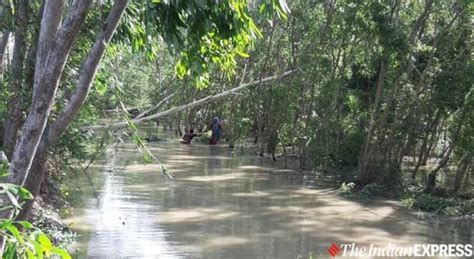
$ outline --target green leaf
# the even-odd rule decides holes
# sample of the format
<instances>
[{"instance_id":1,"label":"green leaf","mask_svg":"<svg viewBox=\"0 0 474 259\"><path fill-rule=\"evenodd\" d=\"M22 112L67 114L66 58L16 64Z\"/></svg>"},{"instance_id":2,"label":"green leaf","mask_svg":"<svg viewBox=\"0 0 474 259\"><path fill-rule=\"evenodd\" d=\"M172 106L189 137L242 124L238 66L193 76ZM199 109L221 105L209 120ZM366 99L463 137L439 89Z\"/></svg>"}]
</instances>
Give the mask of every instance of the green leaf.
<instances>
[{"instance_id":1,"label":"green leaf","mask_svg":"<svg viewBox=\"0 0 474 259\"><path fill-rule=\"evenodd\" d=\"M286 2L286 0L278 0L279 4L280 7L285 14L289 14L291 12Z\"/></svg>"},{"instance_id":2,"label":"green leaf","mask_svg":"<svg viewBox=\"0 0 474 259\"><path fill-rule=\"evenodd\" d=\"M56 247L52 247L52 252L57 255L58 255L63 259L70 259L71 257L67 251L63 249Z\"/></svg>"},{"instance_id":3,"label":"green leaf","mask_svg":"<svg viewBox=\"0 0 474 259\"><path fill-rule=\"evenodd\" d=\"M7 230L11 233L19 244L23 244L24 243L23 238L18 230L15 226L11 224L12 225L7 226Z\"/></svg>"},{"instance_id":4,"label":"green leaf","mask_svg":"<svg viewBox=\"0 0 474 259\"><path fill-rule=\"evenodd\" d=\"M33 199L33 195L25 188L23 187L19 187L18 190L18 194L20 198L27 200L29 200Z\"/></svg>"},{"instance_id":5,"label":"green leaf","mask_svg":"<svg viewBox=\"0 0 474 259\"><path fill-rule=\"evenodd\" d=\"M5 211L10 210L16 207L9 205L4 206L6 205L4 205L0 207L0 211Z\"/></svg>"},{"instance_id":6,"label":"green leaf","mask_svg":"<svg viewBox=\"0 0 474 259\"><path fill-rule=\"evenodd\" d=\"M14 222L20 224L23 228L28 229L34 228L33 227L33 226L30 222L26 221L18 221Z\"/></svg>"},{"instance_id":7,"label":"green leaf","mask_svg":"<svg viewBox=\"0 0 474 259\"><path fill-rule=\"evenodd\" d=\"M14 243L9 243L9 244L6 248L3 255L2 259L14 259L16 255L15 251L17 250L17 245Z\"/></svg>"},{"instance_id":8,"label":"green leaf","mask_svg":"<svg viewBox=\"0 0 474 259\"><path fill-rule=\"evenodd\" d=\"M49 255L52 251L53 246L51 242L48 237L44 234L43 233L39 233L37 239L40 244L42 248L42 249L46 255L46 256L50 256Z\"/></svg>"},{"instance_id":9,"label":"green leaf","mask_svg":"<svg viewBox=\"0 0 474 259\"><path fill-rule=\"evenodd\" d=\"M249 58L250 56L246 53L242 51L238 51L237 54L242 57L245 58Z\"/></svg>"},{"instance_id":10,"label":"green leaf","mask_svg":"<svg viewBox=\"0 0 474 259\"><path fill-rule=\"evenodd\" d=\"M13 0L9 0L10 7L13 15L14 13L15 15L15 5Z\"/></svg>"},{"instance_id":11,"label":"green leaf","mask_svg":"<svg viewBox=\"0 0 474 259\"><path fill-rule=\"evenodd\" d=\"M25 251L26 254L28 259L35 259L34 253L30 250L32 249L26 248Z\"/></svg>"},{"instance_id":12,"label":"green leaf","mask_svg":"<svg viewBox=\"0 0 474 259\"><path fill-rule=\"evenodd\" d=\"M0 187L6 191L6 192L10 192L14 194L18 194L17 193L18 186L8 183L0 183Z\"/></svg>"},{"instance_id":13,"label":"green leaf","mask_svg":"<svg viewBox=\"0 0 474 259\"><path fill-rule=\"evenodd\" d=\"M186 66L185 66L183 61L181 60L177 62L176 67L176 73L178 77L183 78L186 73Z\"/></svg>"},{"instance_id":14,"label":"green leaf","mask_svg":"<svg viewBox=\"0 0 474 259\"><path fill-rule=\"evenodd\" d=\"M12 174L8 173L9 172L5 170L1 170L0 173L0 178L4 178L9 176L10 175Z\"/></svg>"},{"instance_id":15,"label":"green leaf","mask_svg":"<svg viewBox=\"0 0 474 259\"><path fill-rule=\"evenodd\" d=\"M42 259L43 257L43 249L42 245L38 242L34 240L31 240L31 244L32 244L35 250L36 255L37 259Z\"/></svg>"},{"instance_id":16,"label":"green leaf","mask_svg":"<svg viewBox=\"0 0 474 259\"><path fill-rule=\"evenodd\" d=\"M98 95L103 96L107 91L107 87L104 83L100 82L96 82L95 87L95 89Z\"/></svg>"},{"instance_id":17,"label":"green leaf","mask_svg":"<svg viewBox=\"0 0 474 259\"><path fill-rule=\"evenodd\" d=\"M261 3L263 4L260 4L259 9L259 14L263 14L265 12L266 8L266 4L265 3Z\"/></svg>"},{"instance_id":18,"label":"green leaf","mask_svg":"<svg viewBox=\"0 0 474 259\"><path fill-rule=\"evenodd\" d=\"M6 193L14 207L18 208L16 209L21 209L21 207L16 198L11 192L7 191Z\"/></svg>"}]
</instances>

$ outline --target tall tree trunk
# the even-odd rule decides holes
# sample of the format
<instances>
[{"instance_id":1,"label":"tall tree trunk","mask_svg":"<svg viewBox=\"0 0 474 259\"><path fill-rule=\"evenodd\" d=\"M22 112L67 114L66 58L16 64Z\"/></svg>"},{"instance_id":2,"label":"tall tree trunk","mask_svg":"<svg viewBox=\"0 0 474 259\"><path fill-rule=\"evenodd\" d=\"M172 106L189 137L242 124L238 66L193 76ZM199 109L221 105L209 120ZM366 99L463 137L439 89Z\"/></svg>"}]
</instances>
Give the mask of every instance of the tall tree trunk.
<instances>
[{"instance_id":1,"label":"tall tree trunk","mask_svg":"<svg viewBox=\"0 0 474 259\"><path fill-rule=\"evenodd\" d=\"M437 167L431 171L428 175L428 180L426 184L426 188L425 190L429 192L433 191L436 187L436 182L437 174L441 168L445 167L448 164L450 156L458 140L461 131L463 127L464 119L466 112L464 111L464 107L462 107L460 113L461 111L461 114L458 122L456 126L456 130L452 137L450 145L449 145L446 153L441 160Z\"/></svg>"},{"instance_id":2,"label":"tall tree trunk","mask_svg":"<svg viewBox=\"0 0 474 259\"><path fill-rule=\"evenodd\" d=\"M473 174L474 170L473 165L474 165L474 161L471 161L471 163L466 169L466 173L462 183L460 189L465 188L463 189L471 188L471 179L470 179Z\"/></svg>"},{"instance_id":3,"label":"tall tree trunk","mask_svg":"<svg viewBox=\"0 0 474 259\"><path fill-rule=\"evenodd\" d=\"M437 174L440 169L446 166L449 160L449 159L454 147L454 142L451 142L450 146L449 146L445 156L442 159L436 168L431 171L428 175L428 177L426 185L426 191L431 192L436 188Z\"/></svg>"},{"instance_id":4,"label":"tall tree trunk","mask_svg":"<svg viewBox=\"0 0 474 259\"><path fill-rule=\"evenodd\" d=\"M264 134L264 114L265 107L264 100L260 101L259 99L257 102L257 141L259 156L263 158L264 152L264 141L265 143ZM262 96L260 92L259 96Z\"/></svg>"},{"instance_id":5,"label":"tall tree trunk","mask_svg":"<svg viewBox=\"0 0 474 259\"><path fill-rule=\"evenodd\" d=\"M60 28L63 16L62 14L64 6L64 0L48 0L44 2L43 12L41 18L40 31L37 46L36 55L35 70L34 79L33 100L36 95L41 82L41 78L45 72L47 59L50 54L52 46Z\"/></svg>"},{"instance_id":6,"label":"tall tree trunk","mask_svg":"<svg viewBox=\"0 0 474 259\"><path fill-rule=\"evenodd\" d=\"M43 35L47 32L52 33L47 29L58 26L48 18L56 16L55 21L58 20L56 17L62 15L62 8L58 8L58 5L64 5L63 1L59 0L47 0L45 7L44 16L42 20L38 52L33 98L30 111L22 128L22 133L15 148L12 158L12 162L9 170L11 174L9 181L18 184L23 185L27 177L34 157L45 128L53 103L54 99L67 58L91 4L92 0L75 1L67 18L56 35ZM47 37L54 37L55 39L50 48L46 56L43 56L43 45L48 43L41 40ZM47 13L52 10L56 11L56 13ZM38 64L43 64L43 66L38 66Z\"/></svg>"},{"instance_id":7,"label":"tall tree trunk","mask_svg":"<svg viewBox=\"0 0 474 259\"><path fill-rule=\"evenodd\" d=\"M415 40L418 33L423 27L426 20L431 12L433 1L434 0L427 0L425 4L425 7L422 13L418 16L414 26L410 34L409 39L410 44L414 43Z\"/></svg>"},{"instance_id":8,"label":"tall tree trunk","mask_svg":"<svg viewBox=\"0 0 474 259\"><path fill-rule=\"evenodd\" d=\"M452 193L457 194L461 188L461 186L465 177L467 171L471 164L472 164L473 158L472 154L465 154L462 158L458 164L458 168L456 172Z\"/></svg>"},{"instance_id":9,"label":"tall tree trunk","mask_svg":"<svg viewBox=\"0 0 474 259\"><path fill-rule=\"evenodd\" d=\"M32 34L28 50L26 53L26 41L22 47L23 53L21 56L21 67L17 67L18 63L12 67L13 70L21 68L21 72L12 71L13 77L11 87L17 88L18 94L13 94L14 100L10 99L15 104L9 111L8 117L5 119L7 125L4 132L4 138L6 141L5 146L8 156L12 153L16 139L19 129L23 122L24 113L31 97L34 81L35 65L37 45L39 33L39 24L41 21L42 13L44 9L44 0L39 8L38 21L37 19L38 24L35 28ZM14 48L17 52L17 47L15 44ZM15 56L13 60L17 60ZM19 79L17 78L22 74Z\"/></svg>"},{"instance_id":10,"label":"tall tree trunk","mask_svg":"<svg viewBox=\"0 0 474 259\"><path fill-rule=\"evenodd\" d=\"M267 106L265 100L265 96L260 92L260 88L258 88L257 93L259 99L257 99L257 132L259 148L259 156L263 158L264 152L264 146L266 139L264 135L265 122L265 114ZM276 28L276 24L272 22L271 29L269 35L267 50L263 66L260 70L259 78L262 80L263 76L267 69L268 64L271 58L271 53L273 48L273 44L274 34ZM260 105L260 97L262 102L262 105Z\"/></svg>"},{"instance_id":11,"label":"tall tree trunk","mask_svg":"<svg viewBox=\"0 0 474 259\"><path fill-rule=\"evenodd\" d=\"M34 196L38 195L45 173L49 150L57 145L61 136L78 113L86 99L93 81L95 77L100 61L105 53L106 47L110 42L120 20L127 6L129 0L116 0L101 30L96 39L94 44L85 61L81 71L78 83L74 92L69 100L68 104L61 112L53 123L47 128L39 146L38 151L34 159L32 170L24 186L31 191ZM22 220L28 217L32 202L28 202L21 215Z\"/></svg>"},{"instance_id":12,"label":"tall tree trunk","mask_svg":"<svg viewBox=\"0 0 474 259\"><path fill-rule=\"evenodd\" d=\"M93 0L76 0L71 7L68 17L60 30L56 33L52 28L57 28L62 14L62 7L65 3L61 0L48 0L45 5L41 27L39 45L39 49L37 63L44 64L41 66L36 66L33 98L30 111L22 128L22 132L13 152L11 164L9 168L10 175L7 181L14 184L24 185L30 169L49 116L62 72L64 68L69 52L79 32L81 26ZM12 218L14 210L7 210L0 213L0 218ZM5 246L5 239L2 237L0 241L0 254L2 254ZM51 47L48 49L43 49L48 43Z\"/></svg>"},{"instance_id":13,"label":"tall tree trunk","mask_svg":"<svg viewBox=\"0 0 474 259\"><path fill-rule=\"evenodd\" d=\"M10 36L11 33L9 31L5 31L0 38L0 88L0 92L4 92L6 88L6 86L2 83L4 82L3 77L3 73L6 67L6 59L5 57L7 52L7 48ZM4 122L6 121L0 121L0 146L3 146L3 137L2 133L4 132Z\"/></svg>"},{"instance_id":14,"label":"tall tree trunk","mask_svg":"<svg viewBox=\"0 0 474 259\"><path fill-rule=\"evenodd\" d=\"M316 86L311 84L309 85L310 89L309 100L308 100L305 112L305 119L303 131L305 135L310 135L309 139L302 144L300 151L299 158L300 156L299 163L299 169L302 170L306 169L309 155L308 149L310 145L313 140L313 135L316 139L318 136L318 130L314 131L309 125L311 125L311 120L313 112L315 94L315 90ZM306 87L303 87L303 97L304 99L305 91ZM319 129L319 137L322 138L321 132ZM322 141L320 138L320 144Z\"/></svg>"},{"instance_id":15,"label":"tall tree trunk","mask_svg":"<svg viewBox=\"0 0 474 259\"><path fill-rule=\"evenodd\" d=\"M400 79L397 79L391 93L387 95L385 103L386 107L377 125L375 116L380 103L378 94L380 80L378 80L374 105L374 110L371 114L370 122L366 140L363 149L361 157L359 161L358 169L359 173L359 180L363 185L372 182L374 178L371 171L373 171L369 166L370 161L374 152L373 148L378 147L386 153L379 153L378 156L383 156L383 160L376 163L393 164L400 161L399 156L399 152L391 152L395 149L401 149L401 147L392 147L393 143L396 143L394 128L395 124L385 132L381 134L382 136L376 140L376 144L372 143L376 127L377 128L382 131L386 128L385 125L387 121L389 113L394 105L401 85ZM431 11L433 0L427 0L425 6L424 11L418 16L414 26L407 40L411 45L416 41L416 36L423 26ZM413 68L413 66L408 66L406 74L410 75ZM411 52L404 63L411 64ZM382 61L381 70L381 71L387 69L382 67L387 65ZM399 72L401 76L405 67L402 66Z\"/></svg>"},{"instance_id":16,"label":"tall tree trunk","mask_svg":"<svg viewBox=\"0 0 474 259\"><path fill-rule=\"evenodd\" d=\"M229 130L227 131L230 131L228 135L229 137L229 146L230 148L234 148L237 138L237 112L236 114L237 109L237 105L240 99L239 95L235 95L235 96L231 98L230 107L230 118L231 126ZM239 85L243 84L244 80L246 76L247 66L245 62L242 74L239 81Z\"/></svg>"},{"instance_id":17,"label":"tall tree trunk","mask_svg":"<svg viewBox=\"0 0 474 259\"><path fill-rule=\"evenodd\" d=\"M71 12L58 34L54 28L58 28L62 15L64 0L48 0L45 5L41 26L38 48L39 49L35 74L35 80L33 98L30 111L22 128L22 133L15 147L9 169L10 175L7 182L23 185L28 175L34 157L41 138L43 134L62 72L64 68L68 54L75 39L84 20L92 0L75 1L71 8ZM14 210L7 210L0 213L0 218L12 218ZM5 246L5 239L2 237L0 241L0 254L2 254ZM44 47L48 44L48 48Z\"/></svg>"},{"instance_id":18,"label":"tall tree trunk","mask_svg":"<svg viewBox=\"0 0 474 259\"><path fill-rule=\"evenodd\" d=\"M8 110L6 120L5 119L3 138L4 141L5 153L10 160L17 140L19 127L21 123L22 91L22 87L24 76L24 65L26 50L27 24L28 24L28 1L24 0L20 0L16 2L15 9L16 9L15 18L14 46L12 63L11 78L9 89L10 97L8 103Z\"/></svg>"},{"instance_id":19,"label":"tall tree trunk","mask_svg":"<svg viewBox=\"0 0 474 259\"><path fill-rule=\"evenodd\" d=\"M427 144L429 136L429 133L427 133L424 137L422 143L419 153L418 160L414 161L416 164L412 172L411 177L414 181L416 179L417 173L422 164L422 162L424 158L425 155L426 157L427 149ZM415 160L415 155L414 158Z\"/></svg>"},{"instance_id":20,"label":"tall tree trunk","mask_svg":"<svg viewBox=\"0 0 474 259\"><path fill-rule=\"evenodd\" d=\"M26 180L24 186L32 193L35 198L39 195L42 183L47 169L46 167L49 156L48 149L46 143L42 141L38 148L34 159L32 164L32 168L30 174ZM19 220L28 220L33 204L36 200L30 200L25 202L20 213L17 218Z\"/></svg>"},{"instance_id":21,"label":"tall tree trunk","mask_svg":"<svg viewBox=\"0 0 474 259\"><path fill-rule=\"evenodd\" d=\"M426 155L425 155L421 164L423 166L425 166L427 164L428 160L432 155L442 133L442 131L441 129L439 130L436 129L431 136L428 147ZM437 128L440 127L438 124ZM435 131L437 130L437 132Z\"/></svg>"},{"instance_id":22,"label":"tall tree trunk","mask_svg":"<svg viewBox=\"0 0 474 259\"><path fill-rule=\"evenodd\" d=\"M424 136L422 144L420 151L419 157L417 161L414 169L410 178L415 179L416 175L419 169L423 164L424 161L429 158L430 152L429 140L434 137L437 133L438 126L440 118L441 118L441 114L440 110L437 110L435 117L433 120L432 124L426 130L425 136Z\"/></svg>"},{"instance_id":23,"label":"tall tree trunk","mask_svg":"<svg viewBox=\"0 0 474 259\"><path fill-rule=\"evenodd\" d=\"M385 61L382 61L377 81L375 99L369 122L369 126L367 132L367 134L363 150L361 157L359 161L359 169L358 167L359 174L359 178L363 184L367 183L371 181L371 176L367 169L367 166L370 158L369 157L372 139L375 131L376 117L382 94L385 76L386 74L386 66Z\"/></svg>"},{"instance_id":24,"label":"tall tree trunk","mask_svg":"<svg viewBox=\"0 0 474 259\"><path fill-rule=\"evenodd\" d=\"M6 68L4 66L5 62L5 55L11 33L8 31L4 32L4 33L0 39L0 78L2 78L4 69Z\"/></svg>"},{"instance_id":25,"label":"tall tree trunk","mask_svg":"<svg viewBox=\"0 0 474 259\"><path fill-rule=\"evenodd\" d=\"M38 15L37 24L35 27L33 35L31 37L31 43L29 47L28 52L26 56L24 76L24 84L23 88L25 93L24 96L25 103L28 103L28 100L31 100L34 84L36 60L40 30L40 26L43 15L45 3L47 1L41 1L41 5L38 11ZM23 111L25 108L23 106Z\"/></svg>"}]
</instances>

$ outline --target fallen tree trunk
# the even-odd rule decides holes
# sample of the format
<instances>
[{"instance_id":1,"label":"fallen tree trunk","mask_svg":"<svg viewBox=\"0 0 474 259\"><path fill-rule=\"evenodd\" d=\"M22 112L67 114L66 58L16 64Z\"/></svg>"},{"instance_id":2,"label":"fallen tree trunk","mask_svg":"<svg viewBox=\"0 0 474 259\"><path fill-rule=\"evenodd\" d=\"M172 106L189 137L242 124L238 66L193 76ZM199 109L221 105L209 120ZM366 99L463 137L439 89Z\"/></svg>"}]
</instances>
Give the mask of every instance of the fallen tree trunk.
<instances>
[{"instance_id":1,"label":"fallen tree trunk","mask_svg":"<svg viewBox=\"0 0 474 259\"><path fill-rule=\"evenodd\" d=\"M200 106L210 102L212 102L252 86L283 78L295 72L296 70L285 71L283 74L269 77L243 84L239 86L226 91L197 100L190 103L175 107L155 114L139 118L132 119L131 121L136 124L158 118L165 117L183 110ZM87 127L87 129L113 128L122 128L127 126L129 124L126 122L119 122L108 125L103 126Z\"/></svg>"},{"instance_id":2,"label":"fallen tree trunk","mask_svg":"<svg viewBox=\"0 0 474 259\"><path fill-rule=\"evenodd\" d=\"M123 110L121 107L115 107L117 108L110 109L106 109L105 112L108 113L116 113ZM141 106L134 106L132 107L125 107L126 112L127 111L134 110L139 110L146 107Z\"/></svg>"},{"instance_id":3,"label":"fallen tree trunk","mask_svg":"<svg viewBox=\"0 0 474 259\"><path fill-rule=\"evenodd\" d=\"M145 116L149 113L160 107L163 104L173 97L176 93L174 93L166 97L161 101L157 104L143 112L137 116L136 115L135 119L139 119Z\"/></svg>"}]
</instances>

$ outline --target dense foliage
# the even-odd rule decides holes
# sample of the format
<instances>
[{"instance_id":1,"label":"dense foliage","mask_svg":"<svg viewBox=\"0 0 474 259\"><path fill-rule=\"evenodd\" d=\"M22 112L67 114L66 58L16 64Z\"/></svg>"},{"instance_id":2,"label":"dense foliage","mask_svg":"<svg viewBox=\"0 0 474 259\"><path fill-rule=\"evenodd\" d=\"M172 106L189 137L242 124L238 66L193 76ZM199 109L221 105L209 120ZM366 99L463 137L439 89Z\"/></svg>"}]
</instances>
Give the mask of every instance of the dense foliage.
<instances>
[{"instance_id":1,"label":"dense foliage","mask_svg":"<svg viewBox=\"0 0 474 259\"><path fill-rule=\"evenodd\" d=\"M56 78L38 68L46 45L38 45L44 28L40 28L45 1L1 0L0 5L0 110L2 134L0 142L9 159L13 159L13 183L27 186L37 196L46 170L64 176L66 167L76 168L96 159L112 134L93 134L87 127L116 111L128 110L134 116L145 111L141 117L172 109L250 82L256 83L224 98L204 102L199 106L169 113L164 117L155 117L154 122L161 127L175 129L181 136L187 129L206 130L215 115L223 119L226 139L230 147L250 145L262 156L268 153L275 159L294 158L302 171L312 169L326 173L343 171L349 172L344 180L356 184L343 184L343 190L378 194L416 189L404 198L407 205L432 210L431 203L452 216L473 207L471 202L456 208L457 199L472 198L472 176L474 160L474 64L472 60L473 3L469 1L418 1L304 0L286 1L206 0L180 1L68 1L59 12L66 17L82 4L89 2L83 20L64 55L64 65L62 71L60 62L50 68L59 69ZM39 152L20 157L21 149L29 151L25 135L31 124L39 127L31 132ZM108 33L107 18L115 12L121 15L106 41L98 36ZM37 120L32 114L39 108L45 117ZM41 85L41 76L54 78ZM292 71L289 76L277 77L286 71ZM275 75L275 80L258 81ZM104 138L97 142L97 135Z\"/></svg>"},{"instance_id":2,"label":"dense foliage","mask_svg":"<svg viewBox=\"0 0 474 259\"><path fill-rule=\"evenodd\" d=\"M51 237L49 237L40 229L38 227L27 221L19 221L14 219L0 219L0 234L6 237L6 248L1 258L43 258L43 254L47 257L54 255L60 256L60 258L66 259L71 257L64 249L57 246L51 242ZM15 215L17 215L21 209L21 205L25 201L33 198L30 192L21 186L5 183L0 183L0 193L4 193L8 196L15 211ZM3 161L0 165L0 179L6 178L8 165ZM8 209L9 205L3 204L0 208L2 210Z\"/></svg>"},{"instance_id":3,"label":"dense foliage","mask_svg":"<svg viewBox=\"0 0 474 259\"><path fill-rule=\"evenodd\" d=\"M249 52L250 57L238 59L236 75L229 77L217 70L211 70L212 78L206 89L196 90L188 80L176 81L173 72L174 56L163 55L159 58L155 86L151 88L146 100L151 104L156 103L172 93L178 93L159 108L164 110L230 89L242 83L259 79L293 69L298 71L289 77L247 89L224 100L208 103L198 108L190 109L169 118L160 118L160 124L170 124L181 131L187 128L203 129L214 115L224 118L227 138L231 147L250 140L255 142L261 155L268 152L298 157L300 169L316 168L322 171L337 169L352 170L359 189L371 183L392 188L403 187L405 183L423 184L426 191L437 192L437 188L446 189L447 194L457 195L470 193L473 156L472 105L472 4L465 1L424 2L384 1L380 2L348 1L292 1L290 5L292 12L287 21L272 19L256 19L265 36ZM144 65L147 61L133 55L132 62Z\"/></svg>"}]
</instances>

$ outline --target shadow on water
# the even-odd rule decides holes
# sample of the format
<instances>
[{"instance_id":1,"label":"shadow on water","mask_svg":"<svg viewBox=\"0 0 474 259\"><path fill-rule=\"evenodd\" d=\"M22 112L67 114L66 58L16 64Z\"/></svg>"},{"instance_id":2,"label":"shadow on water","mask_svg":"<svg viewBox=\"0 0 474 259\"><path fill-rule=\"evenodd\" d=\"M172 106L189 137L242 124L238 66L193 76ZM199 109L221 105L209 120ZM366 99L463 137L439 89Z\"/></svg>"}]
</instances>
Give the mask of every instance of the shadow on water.
<instances>
[{"instance_id":1,"label":"shadow on water","mask_svg":"<svg viewBox=\"0 0 474 259\"><path fill-rule=\"evenodd\" d=\"M182 145L176 142L150 144L149 148L173 174L175 179L171 180L163 176L158 165L144 163L130 143L109 152L108 164L94 174L94 179L97 184L93 187L85 181L83 188L93 189L95 195L84 193L85 205L74 210L74 216L66 220L82 235L74 248L82 257L101 258L133 257L144 258L308 258L309 253L316 257L327 256L326 249L332 243L355 243L362 245L386 246L392 244L407 246L417 243L472 243L473 221L459 221L447 219L421 220L392 201L374 201L363 203L347 200L337 195L333 188L305 189L299 180L291 180L264 172L275 170L273 162L247 155L236 155L224 146L210 146L202 144Z\"/></svg>"}]
</instances>

